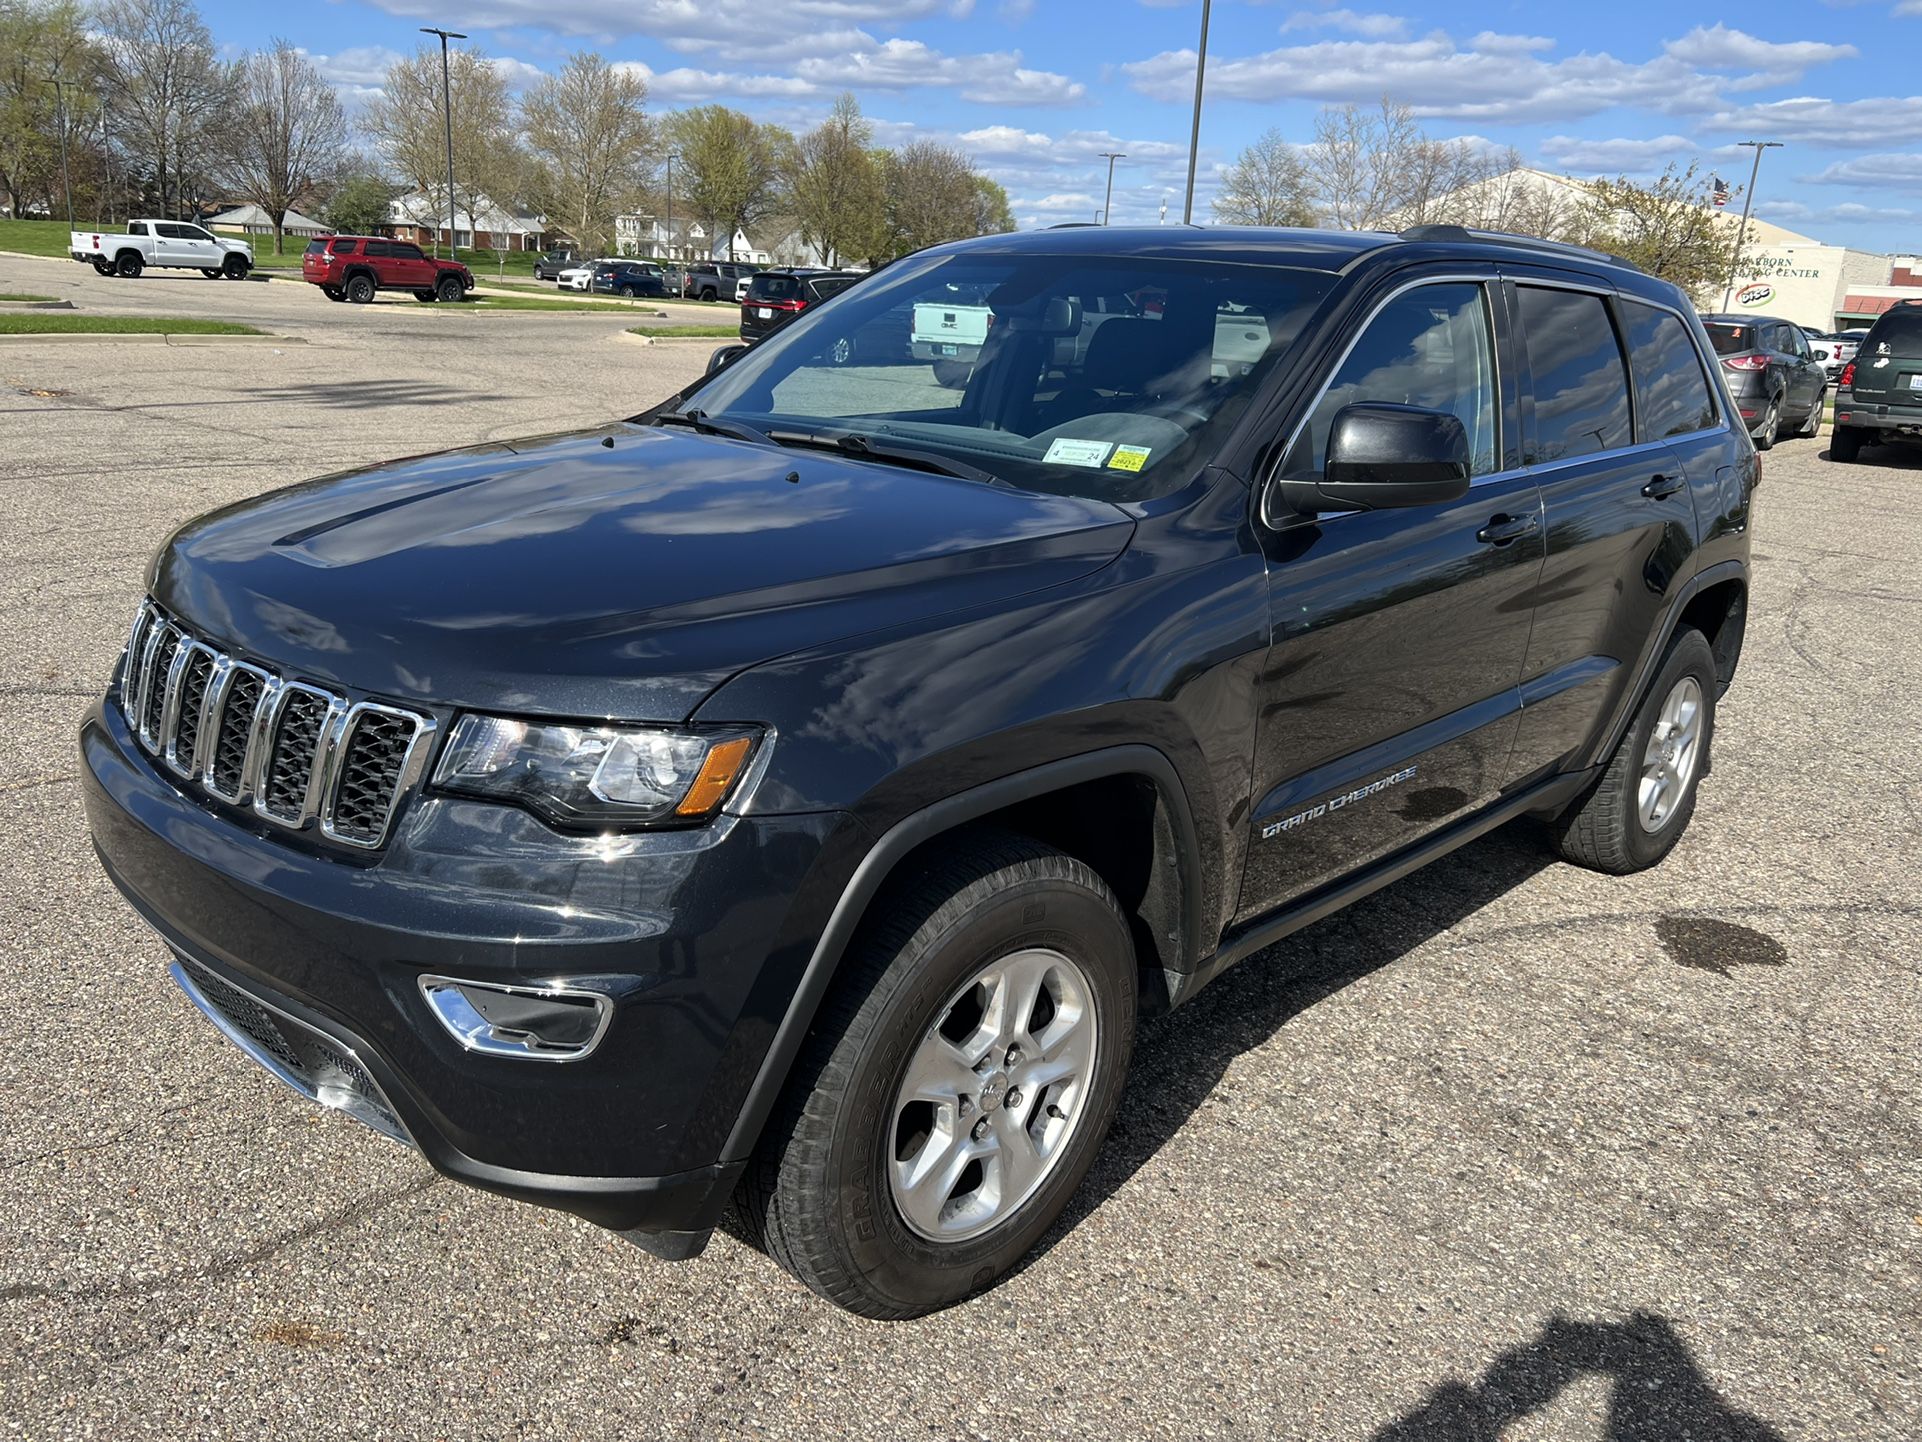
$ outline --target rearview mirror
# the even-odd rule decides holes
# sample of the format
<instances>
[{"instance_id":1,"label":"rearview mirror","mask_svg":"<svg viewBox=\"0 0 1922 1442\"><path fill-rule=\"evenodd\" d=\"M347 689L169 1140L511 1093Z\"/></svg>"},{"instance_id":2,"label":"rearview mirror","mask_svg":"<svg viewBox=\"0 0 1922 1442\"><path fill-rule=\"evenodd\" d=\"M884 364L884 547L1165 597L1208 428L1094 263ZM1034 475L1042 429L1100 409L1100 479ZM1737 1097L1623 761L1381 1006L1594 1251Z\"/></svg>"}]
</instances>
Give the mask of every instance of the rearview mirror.
<instances>
[{"instance_id":1,"label":"rearview mirror","mask_svg":"<svg viewBox=\"0 0 1922 1442\"><path fill-rule=\"evenodd\" d=\"M711 355L707 364L706 373L711 375L747 352L749 348L746 344L731 344L716 349Z\"/></svg>"},{"instance_id":2,"label":"rearview mirror","mask_svg":"<svg viewBox=\"0 0 1922 1442\"><path fill-rule=\"evenodd\" d=\"M1337 412L1329 433L1321 480L1281 481L1282 498L1298 513L1425 506L1455 500L1467 492L1471 477L1471 455L1461 419L1450 413L1394 403L1372 402L1349 405Z\"/></svg>"}]
</instances>

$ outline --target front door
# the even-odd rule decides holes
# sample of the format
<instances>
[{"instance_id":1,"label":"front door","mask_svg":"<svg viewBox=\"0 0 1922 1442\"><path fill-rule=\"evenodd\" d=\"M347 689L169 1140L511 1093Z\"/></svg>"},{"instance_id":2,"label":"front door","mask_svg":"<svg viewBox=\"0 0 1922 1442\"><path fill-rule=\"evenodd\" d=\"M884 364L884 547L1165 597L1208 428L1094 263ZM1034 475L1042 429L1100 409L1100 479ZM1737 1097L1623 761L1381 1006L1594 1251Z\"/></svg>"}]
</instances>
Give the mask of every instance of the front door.
<instances>
[{"instance_id":1,"label":"front door","mask_svg":"<svg viewBox=\"0 0 1922 1442\"><path fill-rule=\"evenodd\" d=\"M1474 480L1465 497L1440 506L1325 515L1265 533L1274 638L1261 688L1251 841L1239 912L1245 920L1388 854L1494 799L1512 778L1510 758L1519 709L1518 685L1544 549L1540 496L1533 477L1516 469L1514 387L1497 384L1497 293L1490 282L1438 281L1401 291L1372 316L1285 456L1281 474L1297 480L1318 476L1332 419L1343 406L1364 401L1396 402L1450 411L1461 419L1470 441Z\"/></svg>"}]
</instances>

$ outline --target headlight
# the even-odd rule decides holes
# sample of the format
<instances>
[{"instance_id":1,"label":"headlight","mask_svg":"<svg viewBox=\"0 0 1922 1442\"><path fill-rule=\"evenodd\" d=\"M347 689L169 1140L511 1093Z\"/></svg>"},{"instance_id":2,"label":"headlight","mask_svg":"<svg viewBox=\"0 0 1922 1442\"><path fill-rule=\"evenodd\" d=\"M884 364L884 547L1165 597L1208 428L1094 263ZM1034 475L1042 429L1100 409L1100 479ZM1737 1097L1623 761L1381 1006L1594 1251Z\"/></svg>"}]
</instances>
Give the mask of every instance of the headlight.
<instances>
[{"instance_id":1,"label":"headlight","mask_svg":"<svg viewBox=\"0 0 1922 1442\"><path fill-rule=\"evenodd\" d=\"M712 817L737 787L764 740L761 733L741 729L705 731L529 722L469 714L457 721L435 775L435 785L443 790L521 804L562 827L593 827L698 822Z\"/></svg>"}]
</instances>

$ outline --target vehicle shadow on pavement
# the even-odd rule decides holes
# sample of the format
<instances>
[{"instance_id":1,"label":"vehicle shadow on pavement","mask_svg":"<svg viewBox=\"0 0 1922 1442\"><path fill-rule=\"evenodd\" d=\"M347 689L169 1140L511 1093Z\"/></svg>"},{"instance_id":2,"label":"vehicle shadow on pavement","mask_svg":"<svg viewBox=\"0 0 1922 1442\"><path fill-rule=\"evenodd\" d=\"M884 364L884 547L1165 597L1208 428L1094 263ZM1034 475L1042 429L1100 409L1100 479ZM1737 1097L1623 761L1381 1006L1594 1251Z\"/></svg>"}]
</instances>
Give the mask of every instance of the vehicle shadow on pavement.
<instances>
[{"instance_id":1,"label":"vehicle shadow on pavement","mask_svg":"<svg viewBox=\"0 0 1922 1442\"><path fill-rule=\"evenodd\" d=\"M345 382L319 382L261 387L253 393L258 401L311 405L337 409L361 410L394 407L465 405L515 399L506 395L463 390L442 381L382 380L359 379Z\"/></svg>"},{"instance_id":2,"label":"vehicle shadow on pavement","mask_svg":"<svg viewBox=\"0 0 1922 1442\"><path fill-rule=\"evenodd\" d=\"M1540 831L1525 820L1498 830L1338 913L1248 958L1178 1010L1143 1023L1115 1123L1088 1176L1062 1216L1022 1264L1031 1265L1125 1183L1172 1138L1214 1092L1234 1058L1270 1040L1289 1021L1353 982L1395 962L1557 862Z\"/></svg>"},{"instance_id":3,"label":"vehicle shadow on pavement","mask_svg":"<svg viewBox=\"0 0 1922 1442\"><path fill-rule=\"evenodd\" d=\"M1622 1322L1578 1322L1554 1316L1534 1340L1500 1353L1474 1385L1452 1379L1437 1386L1420 1406L1374 1433L1373 1442L1497 1442L1506 1427L1549 1406L1566 1388L1592 1375L1609 1379L1610 1393L1600 1442L1786 1442L1784 1435L1762 1420L1729 1404L1719 1395L1670 1321L1659 1315L1637 1311Z\"/></svg>"}]
</instances>

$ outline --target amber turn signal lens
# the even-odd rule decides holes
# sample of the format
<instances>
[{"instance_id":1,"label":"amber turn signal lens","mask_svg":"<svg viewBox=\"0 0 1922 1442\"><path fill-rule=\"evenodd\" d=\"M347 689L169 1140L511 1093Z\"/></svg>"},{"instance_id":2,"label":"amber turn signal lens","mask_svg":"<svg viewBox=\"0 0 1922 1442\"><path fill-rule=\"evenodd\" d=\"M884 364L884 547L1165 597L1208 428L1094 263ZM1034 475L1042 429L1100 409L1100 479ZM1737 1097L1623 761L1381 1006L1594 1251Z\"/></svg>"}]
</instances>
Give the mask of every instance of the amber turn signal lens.
<instances>
[{"instance_id":1,"label":"amber turn signal lens","mask_svg":"<svg viewBox=\"0 0 1922 1442\"><path fill-rule=\"evenodd\" d=\"M752 738L743 737L719 743L711 748L693 784L676 808L676 814L684 817L703 816L714 810L724 798L742 770L753 747Z\"/></svg>"}]
</instances>

